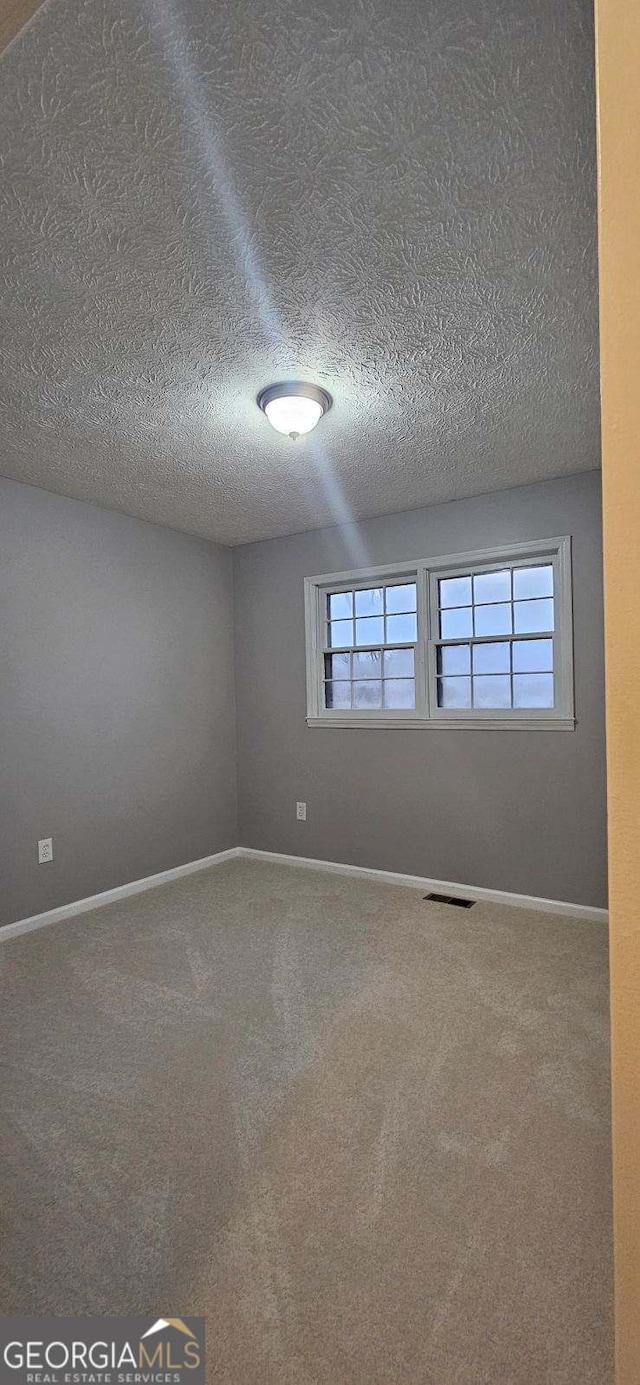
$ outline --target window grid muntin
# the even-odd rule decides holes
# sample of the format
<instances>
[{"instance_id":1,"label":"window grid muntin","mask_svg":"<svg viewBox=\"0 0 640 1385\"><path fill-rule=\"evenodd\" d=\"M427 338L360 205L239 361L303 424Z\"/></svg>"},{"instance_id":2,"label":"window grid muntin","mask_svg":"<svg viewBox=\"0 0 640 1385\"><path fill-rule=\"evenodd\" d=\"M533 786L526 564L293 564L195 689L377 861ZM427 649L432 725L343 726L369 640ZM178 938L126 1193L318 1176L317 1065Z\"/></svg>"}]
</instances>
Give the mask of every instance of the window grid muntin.
<instances>
[{"instance_id":1,"label":"window grid muntin","mask_svg":"<svg viewBox=\"0 0 640 1385\"><path fill-rule=\"evenodd\" d=\"M325 595L323 623L324 633L324 651L334 649L338 650L395 647L411 645L415 647L418 641L417 618L418 599L417 576L413 575L402 580L376 582L371 580L326 590ZM357 594L372 591L382 591L382 612L377 614L359 615L357 611ZM402 610L387 610L387 593L396 589L410 587L414 590L413 604ZM388 639L388 621L395 622L409 616L414 616L415 638L405 634L397 639ZM343 619L340 615L331 619L331 601L338 596L351 598L351 617ZM333 627L337 625L344 627L350 625L351 639L340 644L332 644ZM373 631L362 629L363 639L358 641L358 625L363 626L365 621L382 621L382 639L377 632L372 639ZM346 634L346 629L341 628L339 634Z\"/></svg>"},{"instance_id":2,"label":"window grid muntin","mask_svg":"<svg viewBox=\"0 0 640 1385\"><path fill-rule=\"evenodd\" d=\"M322 705L325 713L350 712L377 714L415 714L417 706L418 643L419 639L418 618L419 595L417 574L413 571L395 579L383 580L370 579L323 589L323 619L324 643L320 652L322 660ZM331 601L334 596L351 596L351 608L352 644L339 646L331 644L332 628L338 621L331 619ZM413 655L413 674L404 676L385 672L385 654L399 653L409 650ZM383 619L383 640L361 645L356 642L358 621ZM382 615L357 616L357 593L382 591ZM389 618L394 621L403 616L414 616L415 639L404 638L397 641L387 639ZM354 657L367 654L380 654L382 676L354 676ZM411 685L414 696L410 705L390 706L386 701L387 687L390 683ZM380 685L380 703L369 706L356 703L356 687L363 683ZM350 685L351 701L337 708L328 703L329 686L337 682ZM328 662L337 654L350 656L350 677L327 677ZM413 588L413 598L407 596L407 609L388 610L388 593L400 588Z\"/></svg>"},{"instance_id":3,"label":"window grid muntin","mask_svg":"<svg viewBox=\"0 0 640 1385\"><path fill-rule=\"evenodd\" d=\"M560 591L558 564L558 552L540 553L502 562L490 559L444 570L435 568L429 573L431 625L438 633L430 643L435 653L429 682L435 701L430 714L438 717L469 718L503 716L516 720L533 716L542 719L558 715L560 695L557 649L557 604ZM480 645L507 644L509 648L510 703L501 705L484 706L476 704L474 683L477 678L506 677L506 674L475 674L473 667L473 650ZM551 641L552 651L552 669L546 670L514 671L514 646L524 641ZM553 698L552 704L517 706L514 695L514 678L544 676L551 678ZM515 606L540 601L551 601L553 628L534 631L515 631ZM515 574L531 569L551 569L552 596L515 597ZM509 604L511 611L511 630L489 635L475 635L475 610L505 605ZM498 576L509 573L510 602L497 598L490 601L475 600L475 578L485 576ZM468 647L470 666L468 674L441 674L439 666L441 649L454 646ZM441 612L470 610L473 634L441 637ZM440 700L442 679L470 683L470 702L468 706L446 706ZM471 592L471 603L459 606L441 606L441 583L448 581L468 581Z\"/></svg>"}]
</instances>

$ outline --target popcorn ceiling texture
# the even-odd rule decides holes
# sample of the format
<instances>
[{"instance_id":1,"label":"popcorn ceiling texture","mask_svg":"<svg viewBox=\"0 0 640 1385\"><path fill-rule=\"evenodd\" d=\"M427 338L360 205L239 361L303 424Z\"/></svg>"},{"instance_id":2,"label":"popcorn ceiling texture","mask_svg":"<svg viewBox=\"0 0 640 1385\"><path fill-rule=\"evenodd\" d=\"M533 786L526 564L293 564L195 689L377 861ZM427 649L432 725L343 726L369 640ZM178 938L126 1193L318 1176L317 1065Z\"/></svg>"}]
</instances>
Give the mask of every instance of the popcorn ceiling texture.
<instances>
[{"instance_id":1,"label":"popcorn ceiling texture","mask_svg":"<svg viewBox=\"0 0 640 1385\"><path fill-rule=\"evenodd\" d=\"M593 46L591 5L580 0L352 0L234 0L51 0L5 56L0 107L2 130L2 473L227 543L248 541L589 469L599 463ZM336 405L313 436L294 445L274 433L254 402L260 386L290 376L315 380L333 393Z\"/></svg>"}]
</instances>

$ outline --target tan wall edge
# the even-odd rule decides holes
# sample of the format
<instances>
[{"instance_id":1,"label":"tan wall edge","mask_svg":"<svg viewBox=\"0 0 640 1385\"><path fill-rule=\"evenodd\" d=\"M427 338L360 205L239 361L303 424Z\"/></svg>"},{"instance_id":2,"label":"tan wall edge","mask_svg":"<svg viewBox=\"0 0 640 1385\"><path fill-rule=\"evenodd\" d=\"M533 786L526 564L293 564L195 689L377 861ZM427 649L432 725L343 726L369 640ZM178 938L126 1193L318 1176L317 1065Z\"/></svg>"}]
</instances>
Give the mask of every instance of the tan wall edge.
<instances>
[{"instance_id":1,"label":"tan wall edge","mask_svg":"<svg viewBox=\"0 0 640 1385\"><path fill-rule=\"evenodd\" d=\"M596 0L599 172L600 303L607 715L612 1043L616 1297L616 1385L637 1385L640 1380L640 4L635 0Z\"/></svg>"},{"instance_id":2,"label":"tan wall edge","mask_svg":"<svg viewBox=\"0 0 640 1385\"><path fill-rule=\"evenodd\" d=\"M9 46L41 6L43 0L0 0L0 55Z\"/></svg>"}]
</instances>

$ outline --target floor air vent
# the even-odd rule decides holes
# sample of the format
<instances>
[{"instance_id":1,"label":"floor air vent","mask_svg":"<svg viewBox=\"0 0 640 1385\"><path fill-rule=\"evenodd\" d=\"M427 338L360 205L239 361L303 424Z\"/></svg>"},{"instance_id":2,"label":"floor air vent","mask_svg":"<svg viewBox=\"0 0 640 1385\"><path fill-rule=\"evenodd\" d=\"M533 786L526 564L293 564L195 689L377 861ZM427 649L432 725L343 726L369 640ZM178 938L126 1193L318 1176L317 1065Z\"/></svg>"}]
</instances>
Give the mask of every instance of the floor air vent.
<instances>
[{"instance_id":1,"label":"floor air vent","mask_svg":"<svg viewBox=\"0 0 640 1385\"><path fill-rule=\"evenodd\" d=\"M426 901L437 902L443 904L451 905L466 909L471 908L476 901L458 897L452 897L437 893L432 892L423 897Z\"/></svg>"}]
</instances>

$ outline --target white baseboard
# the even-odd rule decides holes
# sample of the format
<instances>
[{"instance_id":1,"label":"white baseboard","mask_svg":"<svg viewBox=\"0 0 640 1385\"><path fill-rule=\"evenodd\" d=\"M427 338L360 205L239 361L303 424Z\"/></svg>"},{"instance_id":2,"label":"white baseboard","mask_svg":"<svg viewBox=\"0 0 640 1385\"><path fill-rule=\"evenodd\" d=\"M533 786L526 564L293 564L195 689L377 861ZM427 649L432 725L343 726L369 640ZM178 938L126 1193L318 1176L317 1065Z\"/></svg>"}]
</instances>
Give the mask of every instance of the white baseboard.
<instances>
[{"instance_id":1,"label":"white baseboard","mask_svg":"<svg viewBox=\"0 0 640 1385\"><path fill-rule=\"evenodd\" d=\"M405 886L428 892L491 902L591 921L607 922L608 910L601 908L512 893L377 869L260 850L246 847L233 847L223 851L111 889L103 892L12 923L0 928L0 942L54 923L74 918L79 915L235 858L241 857L330 872L387 884Z\"/></svg>"},{"instance_id":2,"label":"white baseboard","mask_svg":"<svg viewBox=\"0 0 640 1385\"><path fill-rule=\"evenodd\" d=\"M393 885L399 885L455 897L471 898L477 901L493 902L513 907L557 914L589 921L608 922L608 911L602 908L478 887L394 872L278 853L249 848L241 847L238 854L243 857L267 860L272 862L325 871Z\"/></svg>"},{"instance_id":3,"label":"white baseboard","mask_svg":"<svg viewBox=\"0 0 640 1385\"><path fill-rule=\"evenodd\" d=\"M241 848L233 847L210 856L180 865L167 870L105 891L12 923L0 928L0 942L51 924L69 919L127 897L146 891L188 875L222 863L239 855Z\"/></svg>"}]
</instances>

